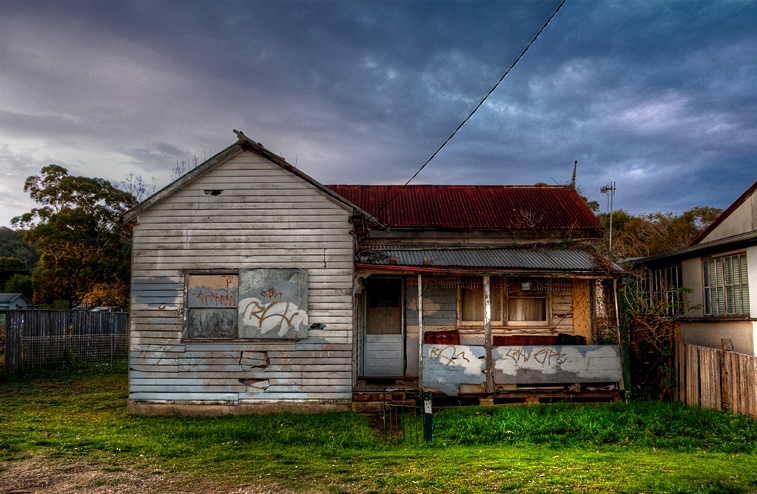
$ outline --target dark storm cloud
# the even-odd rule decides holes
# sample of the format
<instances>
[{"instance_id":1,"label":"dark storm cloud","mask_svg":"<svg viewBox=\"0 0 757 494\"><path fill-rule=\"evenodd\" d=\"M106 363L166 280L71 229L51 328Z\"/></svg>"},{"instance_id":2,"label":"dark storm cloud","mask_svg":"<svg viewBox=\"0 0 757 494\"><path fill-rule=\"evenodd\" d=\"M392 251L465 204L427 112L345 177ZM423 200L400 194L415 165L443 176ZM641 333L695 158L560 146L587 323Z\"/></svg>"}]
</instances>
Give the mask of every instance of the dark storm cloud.
<instances>
[{"instance_id":1,"label":"dark storm cloud","mask_svg":"<svg viewBox=\"0 0 757 494\"><path fill-rule=\"evenodd\" d=\"M529 2L1 2L0 27L0 133L6 146L0 164L9 169L46 159L68 163L74 172L120 180L131 171L165 182L175 162L210 156L233 142L232 128L238 128L324 183L403 183L435 150L489 90L559 4L551 1ZM579 160L579 185L597 200L599 187L614 179L618 184L617 205L632 211L683 210L699 203L725 207L755 180L753 160L757 146L757 6L752 2L617 2L569 0L535 44L482 108L417 179L418 183L566 183L575 159Z\"/></svg>"}]
</instances>

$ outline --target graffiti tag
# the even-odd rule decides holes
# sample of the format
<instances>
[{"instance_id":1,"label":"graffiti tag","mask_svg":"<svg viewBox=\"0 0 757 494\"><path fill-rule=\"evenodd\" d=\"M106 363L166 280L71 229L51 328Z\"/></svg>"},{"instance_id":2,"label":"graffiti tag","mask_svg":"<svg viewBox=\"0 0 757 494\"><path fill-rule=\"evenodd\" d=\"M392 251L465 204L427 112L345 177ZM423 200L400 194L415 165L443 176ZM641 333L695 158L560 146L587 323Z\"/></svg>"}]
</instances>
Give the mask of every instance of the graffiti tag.
<instances>
[{"instance_id":1,"label":"graffiti tag","mask_svg":"<svg viewBox=\"0 0 757 494\"><path fill-rule=\"evenodd\" d=\"M455 346L435 346L431 348L429 355L431 359L439 360L443 365L448 366L453 364L455 359L462 359L469 363L470 359L465 356L465 351L457 350Z\"/></svg>"},{"instance_id":2,"label":"graffiti tag","mask_svg":"<svg viewBox=\"0 0 757 494\"><path fill-rule=\"evenodd\" d=\"M263 297L271 299L277 298L280 299L282 298L283 294L282 292L277 292L274 287L271 287L266 290L261 290L260 294Z\"/></svg>"},{"instance_id":3,"label":"graffiti tag","mask_svg":"<svg viewBox=\"0 0 757 494\"><path fill-rule=\"evenodd\" d=\"M192 295L198 299L203 306L209 306L211 305L233 307L237 305L236 293L234 292L229 293L225 290L216 290L208 288L200 288L192 291Z\"/></svg>"},{"instance_id":4,"label":"graffiti tag","mask_svg":"<svg viewBox=\"0 0 757 494\"><path fill-rule=\"evenodd\" d=\"M517 362L522 361L527 362L532 358L540 364L550 366L554 360L554 362L559 365L563 364L567 359L567 355L559 352L552 348L542 348L530 353L521 347L513 347L504 352L503 358L511 358Z\"/></svg>"}]
</instances>

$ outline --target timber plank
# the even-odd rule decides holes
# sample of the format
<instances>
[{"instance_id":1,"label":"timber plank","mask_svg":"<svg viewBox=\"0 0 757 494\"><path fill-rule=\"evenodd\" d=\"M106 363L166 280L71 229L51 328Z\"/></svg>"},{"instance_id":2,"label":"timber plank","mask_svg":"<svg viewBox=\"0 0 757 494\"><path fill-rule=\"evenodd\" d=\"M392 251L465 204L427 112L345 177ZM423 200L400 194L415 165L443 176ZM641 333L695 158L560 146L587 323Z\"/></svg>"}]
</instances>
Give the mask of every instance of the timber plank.
<instances>
[{"instance_id":1,"label":"timber plank","mask_svg":"<svg viewBox=\"0 0 757 494\"><path fill-rule=\"evenodd\" d=\"M139 401L169 401L203 401L226 402L236 402L239 395L238 393L221 393L208 391L202 393L154 392L146 393L142 392L136 393L130 393L129 399Z\"/></svg>"}]
</instances>

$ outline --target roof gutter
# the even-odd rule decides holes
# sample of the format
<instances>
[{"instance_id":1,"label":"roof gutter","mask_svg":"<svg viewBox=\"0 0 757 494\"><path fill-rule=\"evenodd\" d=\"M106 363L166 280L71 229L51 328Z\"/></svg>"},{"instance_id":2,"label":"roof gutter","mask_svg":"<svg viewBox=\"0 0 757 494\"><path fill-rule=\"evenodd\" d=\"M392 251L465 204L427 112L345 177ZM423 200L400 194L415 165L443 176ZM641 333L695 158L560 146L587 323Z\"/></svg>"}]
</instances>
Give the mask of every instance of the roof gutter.
<instances>
[{"instance_id":1,"label":"roof gutter","mask_svg":"<svg viewBox=\"0 0 757 494\"><path fill-rule=\"evenodd\" d=\"M715 253L722 252L722 247L727 247L730 249L737 249L753 245L757 242L757 230L740 235L724 238L703 244L699 244L681 249L640 259L632 262L633 265L646 264L652 264L682 260L694 257L700 257Z\"/></svg>"}]
</instances>

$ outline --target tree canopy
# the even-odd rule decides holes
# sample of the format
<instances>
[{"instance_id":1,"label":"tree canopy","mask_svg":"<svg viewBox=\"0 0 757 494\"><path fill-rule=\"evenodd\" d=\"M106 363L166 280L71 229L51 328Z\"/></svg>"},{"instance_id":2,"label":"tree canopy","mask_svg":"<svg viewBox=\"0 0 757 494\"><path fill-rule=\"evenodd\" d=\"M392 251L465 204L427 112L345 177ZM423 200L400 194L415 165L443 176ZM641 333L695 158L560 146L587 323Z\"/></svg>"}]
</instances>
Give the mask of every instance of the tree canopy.
<instances>
[{"instance_id":1,"label":"tree canopy","mask_svg":"<svg viewBox=\"0 0 757 494\"><path fill-rule=\"evenodd\" d=\"M137 202L132 195L115 187L108 180L70 175L66 169L56 164L43 167L40 174L26 178L24 189L40 206L12 220L13 224L29 229L24 239L42 254L39 263L33 274L35 304L48 304L62 300L74 307L84 302L90 305L124 305L128 299L130 251L130 232L117 222L119 216Z\"/></svg>"},{"instance_id":2,"label":"tree canopy","mask_svg":"<svg viewBox=\"0 0 757 494\"><path fill-rule=\"evenodd\" d=\"M623 258L646 257L681 248L688 246L698 234L720 215L722 209L706 206L696 206L678 215L659 212L633 216L621 209L613 212L612 219L613 243L611 257L618 259ZM605 229L609 234L609 213L603 213L598 216ZM607 252L608 234L604 241L604 248Z\"/></svg>"},{"instance_id":3,"label":"tree canopy","mask_svg":"<svg viewBox=\"0 0 757 494\"><path fill-rule=\"evenodd\" d=\"M5 227L0 227L0 258L15 258L20 259L25 262L28 267L33 270L35 268L40 256L33 246L29 245L24 242L25 230L15 230Z\"/></svg>"}]
</instances>

